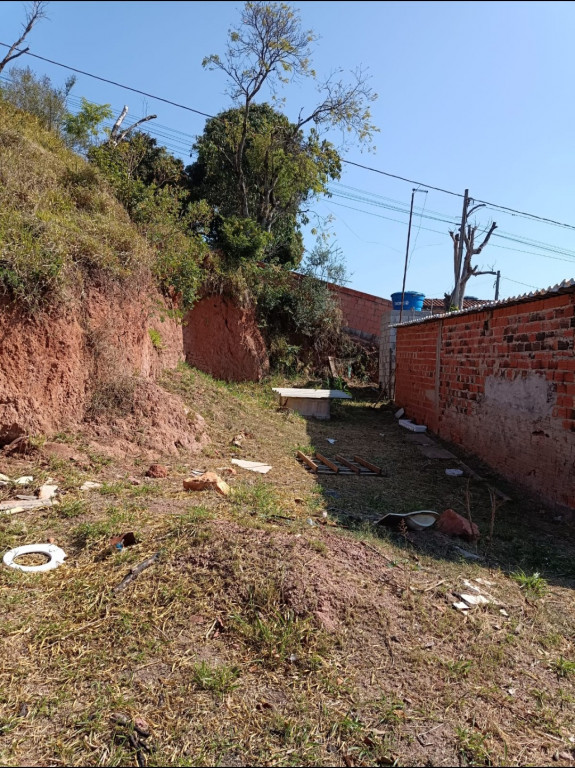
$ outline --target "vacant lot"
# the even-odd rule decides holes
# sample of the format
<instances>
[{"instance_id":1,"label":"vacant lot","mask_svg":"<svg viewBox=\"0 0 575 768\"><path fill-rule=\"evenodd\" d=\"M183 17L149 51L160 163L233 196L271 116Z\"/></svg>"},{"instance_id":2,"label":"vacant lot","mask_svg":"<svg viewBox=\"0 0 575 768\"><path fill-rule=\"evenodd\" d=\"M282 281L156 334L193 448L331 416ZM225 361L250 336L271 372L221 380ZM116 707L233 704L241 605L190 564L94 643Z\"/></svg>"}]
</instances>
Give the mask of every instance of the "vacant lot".
<instances>
[{"instance_id":1,"label":"vacant lot","mask_svg":"<svg viewBox=\"0 0 575 768\"><path fill-rule=\"evenodd\" d=\"M49 452L38 437L28 455L3 460L0 471L9 476L33 475L29 488L3 488L3 500L30 493L50 477L61 488L60 506L0 518L1 551L53 538L67 553L66 565L45 574L26 574L1 566L0 763L7 765L478 765L573 764L575 755L575 585L573 528L561 516L534 503L449 445L456 459L428 459L386 406L375 407L373 390L355 390L353 402L335 405L331 422L313 422L277 409L270 386L228 386L185 368L163 382L208 421L212 443L197 457L155 458L170 469L166 479L145 478L150 461L112 455L83 435L59 434L60 453ZM483 534L477 546L432 531L416 532L374 524L384 513L450 507L475 521ZM362 457L384 469L382 477L313 476L295 461L296 450ZM231 484L231 496L182 491L182 480L195 469L215 470ZM453 608L457 593L476 587L493 600L464 614ZM232 457L271 463L266 476L239 469L236 476L225 475ZM159 552L159 558L121 591L113 591L132 568ZM118 552L108 547L110 536L133 531L138 543ZM444 469L461 467L460 459L477 474L448 478ZM84 493L78 489L86 479L104 484ZM490 487L512 498L505 503Z\"/></svg>"}]
</instances>

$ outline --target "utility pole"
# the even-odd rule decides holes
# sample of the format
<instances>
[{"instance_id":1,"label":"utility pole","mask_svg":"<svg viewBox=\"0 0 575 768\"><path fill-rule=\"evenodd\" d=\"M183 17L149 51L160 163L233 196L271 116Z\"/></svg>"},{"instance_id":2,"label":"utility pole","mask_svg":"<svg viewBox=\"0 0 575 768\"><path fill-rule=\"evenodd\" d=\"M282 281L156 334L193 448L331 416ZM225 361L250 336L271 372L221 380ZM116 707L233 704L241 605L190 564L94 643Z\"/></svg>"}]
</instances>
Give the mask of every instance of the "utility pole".
<instances>
[{"instance_id":1,"label":"utility pole","mask_svg":"<svg viewBox=\"0 0 575 768\"><path fill-rule=\"evenodd\" d=\"M412 188L409 220L406 250L404 270L402 289L401 306L400 310L399 323L401 323L402 319L406 281L406 277L408 264L411 228L412 222L414 199L415 193L419 191L427 194L428 190L421 190L417 188Z\"/></svg>"}]
</instances>

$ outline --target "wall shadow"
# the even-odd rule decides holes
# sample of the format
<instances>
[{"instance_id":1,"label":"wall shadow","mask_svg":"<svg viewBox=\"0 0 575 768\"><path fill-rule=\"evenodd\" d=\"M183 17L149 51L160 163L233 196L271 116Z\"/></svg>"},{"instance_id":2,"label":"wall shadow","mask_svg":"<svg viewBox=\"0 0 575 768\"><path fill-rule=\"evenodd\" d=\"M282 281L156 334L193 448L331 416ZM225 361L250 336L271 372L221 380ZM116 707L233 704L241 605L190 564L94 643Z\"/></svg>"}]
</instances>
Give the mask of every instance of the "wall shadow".
<instances>
[{"instance_id":1,"label":"wall shadow","mask_svg":"<svg viewBox=\"0 0 575 768\"><path fill-rule=\"evenodd\" d=\"M314 476L331 518L339 527L359 535L364 534L392 542L406 553L419 553L441 561L463 561L500 569L508 575L522 570L527 574L540 573L549 583L575 588L575 527L572 513L555 509L509 483L477 458L431 434L434 444L449 451L454 459L435 459L425 456L413 435L398 425L392 405L377 403L377 391L371 388L352 389L353 401L331 403L331 420L306 419L310 447L332 460L339 454L351 459L358 455L383 468L383 477L359 477L347 475L321 474ZM429 509L440 513L449 507L465 517L468 504L473 521L480 528L481 538L477 544L446 536L435 530L401 532L376 523L387 512L404 512ZM512 498L508 501L497 500L493 540L488 542L492 508L490 485ZM482 481L468 476L456 478L446 476L445 468L459 468L462 462L482 477Z\"/></svg>"}]
</instances>

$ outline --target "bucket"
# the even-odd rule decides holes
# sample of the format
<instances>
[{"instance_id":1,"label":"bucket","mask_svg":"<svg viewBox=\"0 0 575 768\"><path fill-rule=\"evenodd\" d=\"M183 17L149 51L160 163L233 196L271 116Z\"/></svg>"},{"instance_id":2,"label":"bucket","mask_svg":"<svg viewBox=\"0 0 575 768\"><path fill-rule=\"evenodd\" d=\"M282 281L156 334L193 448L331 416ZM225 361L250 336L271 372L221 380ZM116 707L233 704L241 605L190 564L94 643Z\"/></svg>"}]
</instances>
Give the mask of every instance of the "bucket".
<instances>
[{"instance_id":1,"label":"bucket","mask_svg":"<svg viewBox=\"0 0 575 768\"><path fill-rule=\"evenodd\" d=\"M421 293L411 291L407 291L404 293L403 308L405 310L421 311L423 307L423 303L425 296ZM402 306L402 292L392 293L391 297L394 310L401 310Z\"/></svg>"}]
</instances>

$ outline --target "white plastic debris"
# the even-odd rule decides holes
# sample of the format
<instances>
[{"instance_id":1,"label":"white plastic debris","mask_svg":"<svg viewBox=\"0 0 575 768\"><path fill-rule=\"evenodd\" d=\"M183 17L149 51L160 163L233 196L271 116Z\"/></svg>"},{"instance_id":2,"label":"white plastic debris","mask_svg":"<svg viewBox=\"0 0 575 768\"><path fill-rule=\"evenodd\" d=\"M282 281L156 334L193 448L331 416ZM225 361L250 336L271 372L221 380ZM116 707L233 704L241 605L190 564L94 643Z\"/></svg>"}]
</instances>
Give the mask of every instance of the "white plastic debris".
<instances>
[{"instance_id":1,"label":"white plastic debris","mask_svg":"<svg viewBox=\"0 0 575 768\"><path fill-rule=\"evenodd\" d=\"M394 415L396 419L400 419L405 413L405 409L401 408L400 409L396 411Z\"/></svg>"},{"instance_id":2,"label":"white plastic debris","mask_svg":"<svg viewBox=\"0 0 575 768\"><path fill-rule=\"evenodd\" d=\"M446 469L445 472L446 475L452 477L459 477L463 475L464 474L463 470L457 469Z\"/></svg>"},{"instance_id":3,"label":"white plastic debris","mask_svg":"<svg viewBox=\"0 0 575 768\"><path fill-rule=\"evenodd\" d=\"M33 476L22 476L14 480L14 484L23 486L30 485L34 480Z\"/></svg>"},{"instance_id":4,"label":"white plastic debris","mask_svg":"<svg viewBox=\"0 0 575 768\"><path fill-rule=\"evenodd\" d=\"M262 474L267 474L272 468L272 466L265 464L261 462L254 462L243 460L231 459L231 463L236 465L244 469Z\"/></svg>"},{"instance_id":5,"label":"white plastic debris","mask_svg":"<svg viewBox=\"0 0 575 768\"><path fill-rule=\"evenodd\" d=\"M336 440L337 439L330 438L326 438L328 443L333 444L331 445L335 444Z\"/></svg>"},{"instance_id":6,"label":"white plastic debris","mask_svg":"<svg viewBox=\"0 0 575 768\"><path fill-rule=\"evenodd\" d=\"M10 482L10 478L7 476L1 473L0 474L0 481L4 482L5 483Z\"/></svg>"},{"instance_id":7,"label":"white plastic debris","mask_svg":"<svg viewBox=\"0 0 575 768\"><path fill-rule=\"evenodd\" d=\"M33 544L18 547L9 551L4 555L3 560L4 564L9 567L26 572L45 572L56 568L61 565L66 557L66 553L60 548L53 544ZM49 558L48 562L34 566L29 566L21 565L15 562L16 559L27 554L41 554L45 555Z\"/></svg>"},{"instance_id":8,"label":"white plastic debris","mask_svg":"<svg viewBox=\"0 0 575 768\"><path fill-rule=\"evenodd\" d=\"M410 431L419 433L423 432L427 429L425 425L417 425L412 423L411 420L399 419L399 424Z\"/></svg>"},{"instance_id":9,"label":"white plastic debris","mask_svg":"<svg viewBox=\"0 0 575 768\"><path fill-rule=\"evenodd\" d=\"M80 488L81 491L85 491L97 489L102 487L102 484L97 482L90 481L86 481Z\"/></svg>"}]
</instances>

